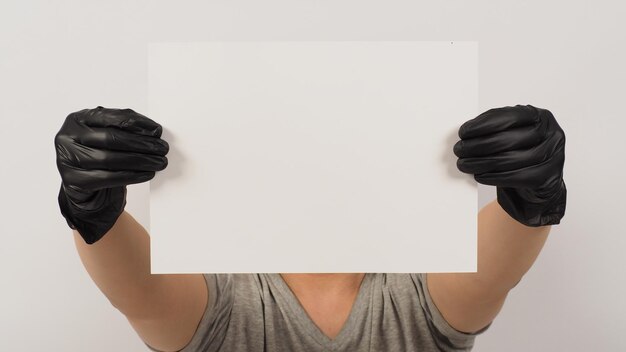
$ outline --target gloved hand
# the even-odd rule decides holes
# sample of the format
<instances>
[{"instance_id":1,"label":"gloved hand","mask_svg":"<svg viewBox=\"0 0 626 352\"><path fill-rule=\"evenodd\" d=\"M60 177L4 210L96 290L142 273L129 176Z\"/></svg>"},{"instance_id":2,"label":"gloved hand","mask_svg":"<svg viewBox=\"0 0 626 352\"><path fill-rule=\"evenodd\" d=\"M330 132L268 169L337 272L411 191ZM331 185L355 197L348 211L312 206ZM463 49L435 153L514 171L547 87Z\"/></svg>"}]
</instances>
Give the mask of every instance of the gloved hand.
<instances>
[{"instance_id":1,"label":"gloved hand","mask_svg":"<svg viewBox=\"0 0 626 352\"><path fill-rule=\"evenodd\" d=\"M114 224L123 211L126 204L126 185L147 181L153 178L156 172L165 169L167 162L166 155L170 149L168 143L161 139L162 126L150 119L130 109L110 109L99 106L94 109L86 109L69 114L61 128L55 136L56 161L62 180L58 200L61 212L70 227L78 231L87 244L92 244L99 240Z\"/></svg>"},{"instance_id":2,"label":"gloved hand","mask_svg":"<svg viewBox=\"0 0 626 352\"><path fill-rule=\"evenodd\" d=\"M461 172L473 174L476 181L483 184L497 186L497 201L508 214L522 224L535 227L559 223L565 212L567 191L563 177L563 169L565 157L565 134L550 111L529 105L517 105L491 109L462 124L459 130L460 140L454 146L453 151L458 158L457 167Z\"/></svg>"}]
</instances>

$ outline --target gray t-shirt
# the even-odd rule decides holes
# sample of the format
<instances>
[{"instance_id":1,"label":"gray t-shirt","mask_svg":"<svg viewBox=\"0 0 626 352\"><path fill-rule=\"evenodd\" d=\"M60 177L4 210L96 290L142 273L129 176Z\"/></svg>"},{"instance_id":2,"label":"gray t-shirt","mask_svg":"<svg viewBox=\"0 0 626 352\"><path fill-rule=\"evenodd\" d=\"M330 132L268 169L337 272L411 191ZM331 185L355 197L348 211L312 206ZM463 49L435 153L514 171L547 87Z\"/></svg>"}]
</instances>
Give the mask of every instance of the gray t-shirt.
<instances>
[{"instance_id":1,"label":"gray t-shirt","mask_svg":"<svg viewBox=\"0 0 626 352\"><path fill-rule=\"evenodd\" d=\"M289 287L278 273L263 274L204 274L209 292L209 298L206 310L191 341L181 352L237 352L241 351L262 352L290 352L305 351L309 352L344 351L398 352L403 351L470 351L473 346L475 337L485 331L491 324L475 333L469 334L456 330L447 323L432 301L426 286L425 274L400 274L366 273L351 311L339 334L333 340L326 336L310 318Z\"/></svg>"}]
</instances>

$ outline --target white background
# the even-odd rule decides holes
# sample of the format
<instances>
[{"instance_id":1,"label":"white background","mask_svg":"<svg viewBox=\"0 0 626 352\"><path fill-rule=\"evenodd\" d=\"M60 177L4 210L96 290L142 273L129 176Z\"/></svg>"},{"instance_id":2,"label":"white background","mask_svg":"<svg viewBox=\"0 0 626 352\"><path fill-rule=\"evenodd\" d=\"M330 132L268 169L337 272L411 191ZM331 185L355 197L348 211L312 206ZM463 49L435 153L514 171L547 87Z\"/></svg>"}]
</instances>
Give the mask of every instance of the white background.
<instances>
[{"instance_id":1,"label":"white background","mask_svg":"<svg viewBox=\"0 0 626 352\"><path fill-rule=\"evenodd\" d=\"M56 200L60 178L56 170L53 138L68 112L99 105L146 111L146 43L151 41L260 40L475 40L479 41L479 107L482 112L492 107L527 103L552 110L567 135L565 178L569 191L566 217L554 229L535 265L511 294L492 328L477 340L475 351L616 351L626 349L626 308L623 297L626 293L626 243L624 174L626 170L623 103L626 79L626 8L618 1L447 1L427 2L405 1L293 1L111 1L88 4L84 1L24 2L2 0L0 4L0 144L2 152L2 205L0 259L1 294L0 307L0 350L23 351L146 351L125 318L111 307L84 270L75 249L71 233L60 214ZM147 184L130 187L128 211L147 225L148 189ZM494 187L480 186L480 206L495 198Z\"/></svg>"}]
</instances>

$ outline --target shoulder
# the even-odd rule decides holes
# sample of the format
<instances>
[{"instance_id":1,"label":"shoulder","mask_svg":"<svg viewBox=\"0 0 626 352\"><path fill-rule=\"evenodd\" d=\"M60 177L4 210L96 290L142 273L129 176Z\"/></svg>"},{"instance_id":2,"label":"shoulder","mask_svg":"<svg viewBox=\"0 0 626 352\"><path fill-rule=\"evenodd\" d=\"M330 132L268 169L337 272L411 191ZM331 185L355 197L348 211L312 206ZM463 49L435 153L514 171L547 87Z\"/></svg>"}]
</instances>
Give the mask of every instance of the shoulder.
<instances>
[{"instance_id":1,"label":"shoulder","mask_svg":"<svg viewBox=\"0 0 626 352\"><path fill-rule=\"evenodd\" d=\"M386 305L393 307L394 315L400 317L408 326L430 336L429 340L445 351L469 350L473 345L476 336L485 331L488 327L474 333L467 333L455 329L447 322L433 301L427 286L426 273L387 273L385 274L375 274L374 285L382 292L381 296L383 300L387 300L392 304Z\"/></svg>"},{"instance_id":2,"label":"shoulder","mask_svg":"<svg viewBox=\"0 0 626 352\"><path fill-rule=\"evenodd\" d=\"M201 351L210 349L209 347L223 344L228 337L228 332L246 321L246 317L254 316L253 312L258 312L261 300L254 297L259 297L260 278L255 274L203 273L208 291L208 301L202 317L191 340L181 352Z\"/></svg>"}]
</instances>

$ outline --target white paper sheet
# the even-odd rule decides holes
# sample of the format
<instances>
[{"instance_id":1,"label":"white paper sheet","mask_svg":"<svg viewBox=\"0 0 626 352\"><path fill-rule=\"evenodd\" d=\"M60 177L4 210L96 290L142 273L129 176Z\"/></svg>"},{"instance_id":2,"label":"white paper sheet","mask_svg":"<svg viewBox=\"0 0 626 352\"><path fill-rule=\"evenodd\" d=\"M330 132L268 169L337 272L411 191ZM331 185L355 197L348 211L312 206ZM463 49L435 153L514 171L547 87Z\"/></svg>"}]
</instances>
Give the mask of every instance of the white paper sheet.
<instances>
[{"instance_id":1,"label":"white paper sheet","mask_svg":"<svg viewBox=\"0 0 626 352\"><path fill-rule=\"evenodd\" d=\"M149 117L164 125L163 138L170 143L169 166L151 181L151 257L153 273L338 272L476 272L477 185L472 176L458 172L452 150L460 124L478 114L478 63L476 42L349 41L327 42L271 42L217 42L151 43L149 47Z\"/></svg>"}]
</instances>

